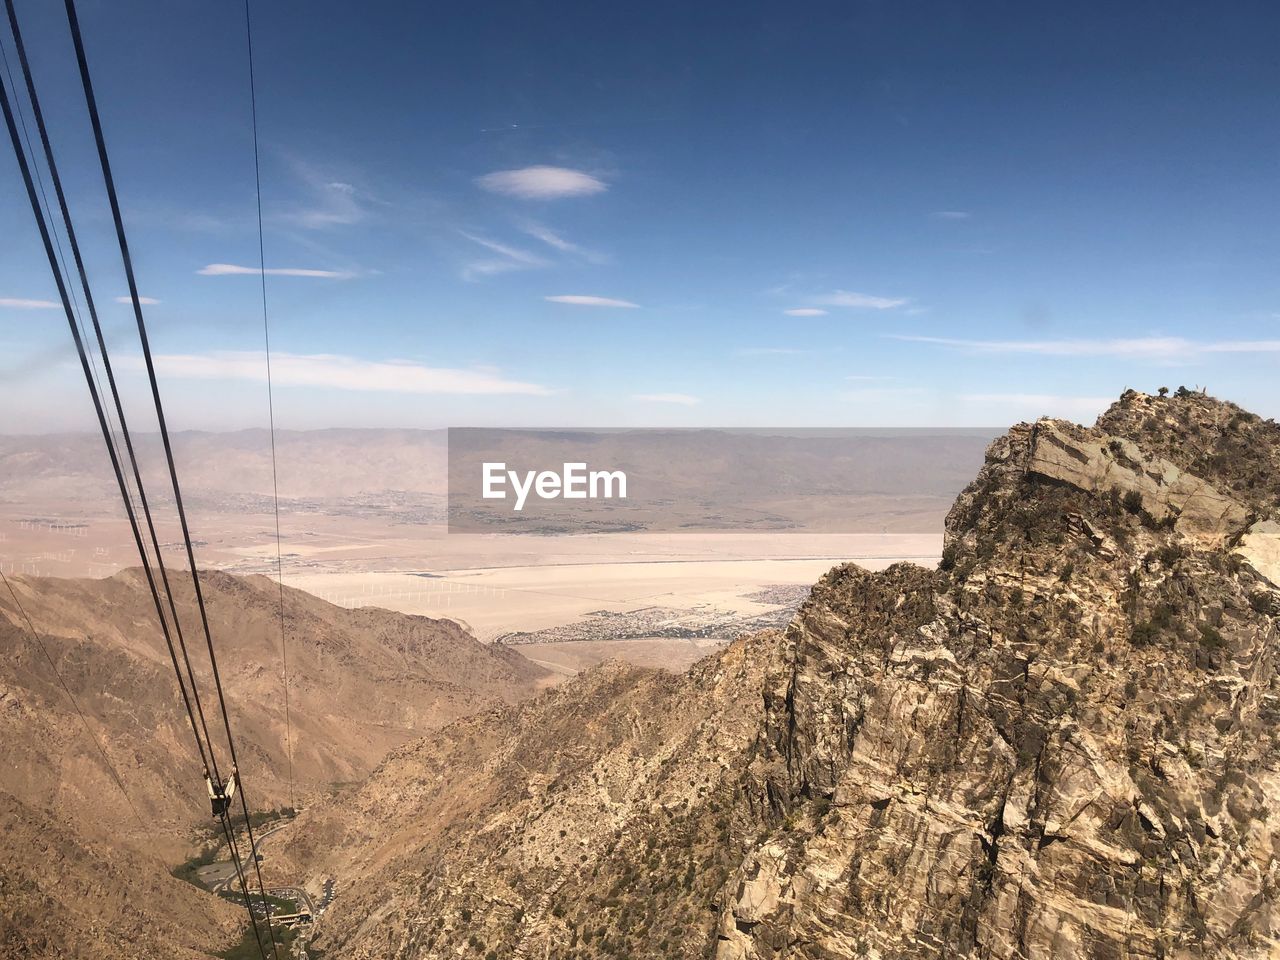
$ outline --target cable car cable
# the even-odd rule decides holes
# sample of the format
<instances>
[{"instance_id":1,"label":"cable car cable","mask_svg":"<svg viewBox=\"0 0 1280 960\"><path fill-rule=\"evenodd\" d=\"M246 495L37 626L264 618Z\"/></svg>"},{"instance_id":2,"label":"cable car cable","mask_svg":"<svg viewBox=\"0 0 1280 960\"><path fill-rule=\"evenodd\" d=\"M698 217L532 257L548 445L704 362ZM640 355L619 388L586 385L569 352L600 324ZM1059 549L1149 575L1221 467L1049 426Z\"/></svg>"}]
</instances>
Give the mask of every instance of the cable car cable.
<instances>
[{"instance_id":1,"label":"cable car cable","mask_svg":"<svg viewBox=\"0 0 1280 960\"><path fill-rule=\"evenodd\" d=\"M123 407L68 205L26 52L13 0L5 0L10 25L33 114L63 221L64 227L77 269L87 308L94 330L143 514L172 619L177 642L188 676L196 711L209 752L213 776L221 780L203 707L198 691L172 589ZM37 168L37 183L41 182ZM102 391L100 379L97 388ZM61 266L66 270L64 258Z\"/></svg>"},{"instance_id":2,"label":"cable car cable","mask_svg":"<svg viewBox=\"0 0 1280 960\"><path fill-rule=\"evenodd\" d=\"M54 250L15 123L7 86L0 76L0 101L11 140L49 263L69 325L101 430L107 443L109 458L125 504L126 512L139 554L143 559L143 569L176 674L190 723L195 734L203 768L207 771L209 766L190 699L178 667L176 655L153 575L147 562L145 549L115 448L109 441L109 432L101 401L92 377L83 341L73 315L65 283L59 270Z\"/></svg>"},{"instance_id":3,"label":"cable car cable","mask_svg":"<svg viewBox=\"0 0 1280 960\"><path fill-rule=\"evenodd\" d=\"M74 0L65 0L65 7L97 150L125 272L173 491L217 695L222 713L223 723L233 770L240 770L231 727L203 594L165 417L126 235L84 47ZM241 805L244 812L251 855L260 891L265 895L256 853L256 846L244 788L239 790ZM268 910L266 922L274 953L279 958Z\"/></svg>"},{"instance_id":4,"label":"cable car cable","mask_svg":"<svg viewBox=\"0 0 1280 960\"><path fill-rule=\"evenodd\" d=\"M296 809L293 768L293 744L291 725L288 663L283 584L280 518L271 355L270 329L268 315L259 144L251 12L249 0L245 0L245 19L248 60L248 72L252 128L255 188L264 340L266 369L276 548L276 557L286 736L290 807Z\"/></svg>"},{"instance_id":5,"label":"cable car cable","mask_svg":"<svg viewBox=\"0 0 1280 960\"><path fill-rule=\"evenodd\" d=\"M91 370L87 353L75 317L32 175L32 171L22 144L4 77L0 75L0 104L14 152L46 255L72 335L95 412L122 498L148 586L163 633L201 761L207 778L211 758L206 755L188 691L182 675L137 521L94 377ZM247 908L256 933L257 927L234 839L224 816L223 825L235 860Z\"/></svg>"}]
</instances>

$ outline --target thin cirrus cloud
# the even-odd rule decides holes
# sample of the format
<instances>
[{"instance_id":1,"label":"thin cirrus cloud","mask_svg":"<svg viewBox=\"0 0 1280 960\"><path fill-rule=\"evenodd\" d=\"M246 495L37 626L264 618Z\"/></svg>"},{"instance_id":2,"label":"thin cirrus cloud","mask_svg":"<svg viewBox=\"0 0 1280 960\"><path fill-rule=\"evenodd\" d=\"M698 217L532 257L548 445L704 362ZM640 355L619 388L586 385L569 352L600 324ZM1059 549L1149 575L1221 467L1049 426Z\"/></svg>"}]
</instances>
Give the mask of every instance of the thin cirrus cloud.
<instances>
[{"instance_id":1,"label":"thin cirrus cloud","mask_svg":"<svg viewBox=\"0 0 1280 960\"><path fill-rule=\"evenodd\" d=\"M972 214L968 211L954 210L940 210L934 212L933 216L938 219L949 220L966 220L971 218Z\"/></svg>"},{"instance_id":2,"label":"thin cirrus cloud","mask_svg":"<svg viewBox=\"0 0 1280 960\"><path fill-rule=\"evenodd\" d=\"M369 218L368 204L375 202L348 180L332 176L325 170L309 161L296 157L286 157L286 165L296 179L302 198L299 204L278 214L274 219L307 230L321 230L358 224Z\"/></svg>"},{"instance_id":3,"label":"thin cirrus cloud","mask_svg":"<svg viewBox=\"0 0 1280 960\"><path fill-rule=\"evenodd\" d=\"M349 391L416 394L495 395L547 396L558 392L544 385L507 379L494 369L432 367L406 360L373 361L349 356L328 354L305 355L282 353L271 357L272 380L277 385L320 387ZM263 355L255 352L218 351L204 354L174 354L156 356L156 366L161 375L168 378L266 382L266 367ZM143 362L138 357L127 357L122 359L126 366L137 367Z\"/></svg>"},{"instance_id":4,"label":"thin cirrus cloud","mask_svg":"<svg viewBox=\"0 0 1280 960\"><path fill-rule=\"evenodd\" d=\"M529 251L494 241L469 233L460 231L461 235L467 239L496 255L495 257L472 261L463 266L462 277L466 280L474 280L480 277L520 270L540 268L549 266L550 262L544 258Z\"/></svg>"},{"instance_id":5,"label":"thin cirrus cloud","mask_svg":"<svg viewBox=\"0 0 1280 960\"><path fill-rule=\"evenodd\" d=\"M158 299L142 296L138 296L138 301L140 305L157 305L162 302ZM114 302L126 305L131 305L133 301L129 296L121 296L114 297Z\"/></svg>"},{"instance_id":6,"label":"thin cirrus cloud","mask_svg":"<svg viewBox=\"0 0 1280 960\"><path fill-rule=\"evenodd\" d=\"M884 310L892 309L902 306L908 302L907 298L895 298L871 295L855 292L835 289L832 293L811 298L811 302L820 306L846 307L850 308Z\"/></svg>"},{"instance_id":7,"label":"thin cirrus cloud","mask_svg":"<svg viewBox=\"0 0 1280 960\"><path fill-rule=\"evenodd\" d=\"M736 354L743 357L776 356L803 355L809 352L805 349L785 347L750 347L737 349Z\"/></svg>"},{"instance_id":8,"label":"thin cirrus cloud","mask_svg":"<svg viewBox=\"0 0 1280 960\"><path fill-rule=\"evenodd\" d=\"M56 309L61 306L59 303L49 300L18 298L0 298L0 308L21 309Z\"/></svg>"},{"instance_id":9,"label":"thin cirrus cloud","mask_svg":"<svg viewBox=\"0 0 1280 960\"><path fill-rule=\"evenodd\" d=\"M254 267L222 263L213 263L205 266L196 271L199 276L232 276L247 275L258 276L262 275L310 278L349 279L356 276L350 272L303 268L268 268L264 270Z\"/></svg>"},{"instance_id":10,"label":"thin cirrus cloud","mask_svg":"<svg viewBox=\"0 0 1280 960\"><path fill-rule=\"evenodd\" d=\"M569 240L557 232L542 224L535 222L527 222L520 225L519 229L524 233L544 243L557 251L573 256L594 264L608 263L611 258L607 255L591 250Z\"/></svg>"},{"instance_id":11,"label":"thin cirrus cloud","mask_svg":"<svg viewBox=\"0 0 1280 960\"><path fill-rule=\"evenodd\" d=\"M1206 354L1267 353L1280 352L1280 340L1232 340L1199 342L1180 337L1153 337L1098 339L1031 340L982 340L910 335L888 335L890 339L939 346L975 354L1019 354L1064 357L1106 357L1168 363L1188 362Z\"/></svg>"},{"instance_id":12,"label":"thin cirrus cloud","mask_svg":"<svg viewBox=\"0 0 1280 960\"><path fill-rule=\"evenodd\" d=\"M625 300L605 297L586 295L553 295L543 297L548 302L579 306L611 308L638 308L639 304Z\"/></svg>"},{"instance_id":13,"label":"thin cirrus cloud","mask_svg":"<svg viewBox=\"0 0 1280 960\"><path fill-rule=\"evenodd\" d=\"M487 191L526 200L542 200L594 195L609 189L603 181L582 171L554 166L536 165L523 168L497 171L476 178L476 184Z\"/></svg>"},{"instance_id":14,"label":"thin cirrus cloud","mask_svg":"<svg viewBox=\"0 0 1280 960\"><path fill-rule=\"evenodd\" d=\"M367 213L357 198L356 187L341 180L315 184L316 202L312 205L282 214L281 219L307 229L322 229L330 227L355 225L365 219Z\"/></svg>"},{"instance_id":15,"label":"thin cirrus cloud","mask_svg":"<svg viewBox=\"0 0 1280 960\"><path fill-rule=\"evenodd\" d=\"M828 314L827 310L820 308L804 307L785 309L783 314L794 317L810 317L823 316Z\"/></svg>"},{"instance_id":16,"label":"thin cirrus cloud","mask_svg":"<svg viewBox=\"0 0 1280 960\"><path fill-rule=\"evenodd\" d=\"M634 401L648 403L669 404L687 406L694 406L701 403L701 398L692 395L680 393L651 393L647 394L636 394L631 397Z\"/></svg>"}]
</instances>

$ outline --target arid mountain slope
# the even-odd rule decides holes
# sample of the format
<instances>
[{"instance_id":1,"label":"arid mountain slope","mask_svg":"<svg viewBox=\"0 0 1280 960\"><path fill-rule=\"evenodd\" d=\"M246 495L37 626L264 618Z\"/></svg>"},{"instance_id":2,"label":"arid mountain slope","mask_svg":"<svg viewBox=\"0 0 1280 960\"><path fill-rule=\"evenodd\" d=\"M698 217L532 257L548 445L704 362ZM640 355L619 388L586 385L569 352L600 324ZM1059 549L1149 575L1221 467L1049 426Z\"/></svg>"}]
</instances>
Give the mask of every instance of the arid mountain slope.
<instances>
[{"instance_id":1,"label":"arid mountain slope","mask_svg":"<svg viewBox=\"0 0 1280 960\"><path fill-rule=\"evenodd\" d=\"M223 949L236 941L243 923L243 911L169 876L152 861L116 847L86 841L48 815L23 804L8 793L0 792L0 834L4 839L4 855L0 857L0 960L31 960L35 958L77 958L81 960L117 960L121 958L207 958L209 948Z\"/></svg>"},{"instance_id":2,"label":"arid mountain slope","mask_svg":"<svg viewBox=\"0 0 1280 960\"><path fill-rule=\"evenodd\" d=\"M283 861L277 856L270 869L318 881L336 876L340 893L325 921L319 948L348 957L483 956L491 949L510 957L525 943L540 957L545 943L567 946L599 931L601 948L617 946L617 955L656 956L669 935L675 943L697 930L710 937L715 919L706 907L745 849L730 834L733 786L758 733L760 689L782 635L774 632L743 640L698 664L685 677L609 661L528 704L465 720L393 754L364 785L303 813L287 831Z\"/></svg>"},{"instance_id":3,"label":"arid mountain slope","mask_svg":"<svg viewBox=\"0 0 1280 960\"><path fill-rule=\"evenodd\" d=\"M535 692L545 672L511 650L481 645L453 623L370 608L345 611L301 592L285 589L285 627L288 644L294 773L300 800L365 775L391 749L442 724L497 703L514 702ZM208 820L204 786L170 664L141 573L135 569L106 580L13 580L21 601L148 824L146 846L179 860L191 824ZM140 831L116 790L96 749L5 591L0 597L0 637L9 653L0 664L0 788L94 837L136 838ZM273 807L289 802L278 597L273 581L208 573L202 580L243 773L255 808ZM189 647L212 723L217 707L188 577L178 587Z\"/></svg>"},{"instance_id":4,"label":"arid mountain slope","mask_svg":"<svg viewBox=\"0 0 1280 960\"><path fill-rule=\"evenodd\" d=\"M1259 958L1280 956L1280 689L1276 669L1280 574L1280 427L1195 393L1160 398L1129 392L1090 430L1056 420L1019 425L990 446L985 467L950 511L942 570L898 565L878 574L840 566L819 583L786 634L743 639L678 680L606 665L521 708L463 722L396 753L359 788L310 810L291 828L290 859L315 880L336 875L340 893L316 943L337 957L935 958Z\"/></svg>"}]
</instances>

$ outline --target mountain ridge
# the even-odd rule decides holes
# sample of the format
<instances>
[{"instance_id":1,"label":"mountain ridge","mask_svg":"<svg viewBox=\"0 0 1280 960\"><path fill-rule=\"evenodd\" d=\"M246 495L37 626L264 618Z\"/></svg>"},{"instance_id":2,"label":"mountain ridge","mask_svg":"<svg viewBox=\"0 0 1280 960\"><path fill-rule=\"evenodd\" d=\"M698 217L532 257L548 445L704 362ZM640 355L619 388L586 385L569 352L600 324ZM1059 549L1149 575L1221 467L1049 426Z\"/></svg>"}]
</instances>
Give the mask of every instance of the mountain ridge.
<instances>
[{"instance_id":1,"label":"mountain ridge","mask_svg":"<svg viewBox=\"0 0 1280 960\"><path fill-rule=\"evenodd\" d=\"M446 769L461 782L478 770L509 778L490 806L452 813L458 787L446 775L430 780L427 805L399 804L402 770L384 764L361 786L304 814L284 841L295 868L339 880L339 895L319 931L318 947L354 957L515 957L918 958L1269 957L1278 951L1280 759L1274 573L1280 428L1222 401L1182 391L1171 398L1127 392L1091 429L1052 419L1017 425L990 445L984 466L947 515L945 561L936 571L901 563L877 574L840 565L819 582L786 633L745 638L700 663L672 690L656 690L642 678L615 688L607 709L639 724L603 738L582 722L608 674L591 671L497 721L491 713L401 749L417 770ZM546 792L539 777L502 759L544 738L578 759L580 771ZM319 858L299 839L308 829L363 803L379 810L379 821L352 845L335 836ZM485 838L478 847L440 842L452 830ZM600 770L629 786L622 794L599 790ZM490 731L482 744L468 739L478 724Z\"/></svg>"},{"instance_id":2,"label":"mountain ridge","mask_svg":"<svg viewBox=\"0 0 1280 960\"><path fill-rule=\"evenodd\" d=\"M275 582L262 576L241 578L210 570L201 577L242 768L256 805L265 808L288 804L290 762L302 799L328 789L331 783L362 778L387 749L496 700L517 700L534 692L549 675L511 649L482 645L452 621L405 615L371 607L348 611L286 586L283 596L292 707L292 761L286 746L279 595ZM171 833L180 834L206 810L202 776L190 744L190 733L148 591L138 568L104 580L11 579L24 608L103 744L138 787L139 801ZM0 598L0 623L15 654L0 669L6 702L46 732L40 737L24 736L16 729L0 748L16 775L0 783L28 803L61 804L61 814L93 833L130 833L133 827L97 812L97 796L114 790L96 753L8 595ZM193 614L194 595L189 574L171 573L179 610L186 615L186 638L220 756L226 756L204 641ZM165 842L161 845L173 855L182 844ZM46 751L41 744L61 744L61 752Z\"/></svg>"}]
</instances>

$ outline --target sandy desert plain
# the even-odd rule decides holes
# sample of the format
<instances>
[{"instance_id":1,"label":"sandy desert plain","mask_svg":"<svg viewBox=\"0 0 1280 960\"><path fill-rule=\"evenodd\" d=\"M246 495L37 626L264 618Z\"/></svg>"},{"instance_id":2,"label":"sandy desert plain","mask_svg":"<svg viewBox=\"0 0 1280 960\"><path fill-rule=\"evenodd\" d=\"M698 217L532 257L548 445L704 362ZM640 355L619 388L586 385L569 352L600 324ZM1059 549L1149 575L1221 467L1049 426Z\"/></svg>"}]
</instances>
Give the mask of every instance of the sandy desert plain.
<instances>
[{"instance_id":1,"label":"sandy desert plain","mask_svg":"<svg viewBox=\"0 0 1280 960\"><path fill-rule=\"evenodd\" d=\"M612 655L650 666L681 669L742 629L786 620L810 584L835 564L850 560L878 569L900 559L934 564L941 549L940 533L620 533L559 537L447 533L441 525L386 527L374 520L293 513L282 516L283 583L346 607L370 606L456 620L485 642L515 634L535 634L521 651L541 664L566 675ZM99 578L136 564L136 552L124 517L62 511L51 504L24 503L0 509L0 562L7 574ZM200 564L237 573L276 574L274 520L271 514L197 514L192 520ZM175 528L166 546L166 561L182 567Z\"/></svg>"},{"instance_id":2,"label":"sandy desert plain","mask_svg":"<svg viewBox=\"0 0 1280 960\"><path fill-rule=\"evenodd\" d=\"M856 490L838 509L853 516L855 533L824 533L820 522L788 530L663 532L643 531L567 535L450 533L443 522L445 505L436 469L413 490L422 444L383 441L400 463L389 488L369 492L370 483L336 479L331 487L302 489L282 460L281 573L285 584L346 607L372 606L458 621L483 641L518 643L523 654L565 676L610 656L680 670L716 646L743 632L786 623L813 583L832 566L849 560L876 569L901 559L932 565L940 555L942 518L960 481L942 478L943 489L890 494ZM137 564L137 554L123 511L99 472L64 464L86 441L50 443L13 438L8 461L18 465L0 492L0 563L7 574L100 578ZM275 518L262 481L261 452L253 447L241 479L211 465L226 462L229 440L194 437L212 448L187 468L194 480L187 506L199 564L237 574L276 575ZM185 568L173 506L162 499L153 504L167 564ZM947 472L961 476L981 454L982 441L967 441L963 456L947 454ZM328 450L308 479L341 458L341 451ZM312 456L318 443L311 437L302 449Z\"/></svg>"}]
</instances>

